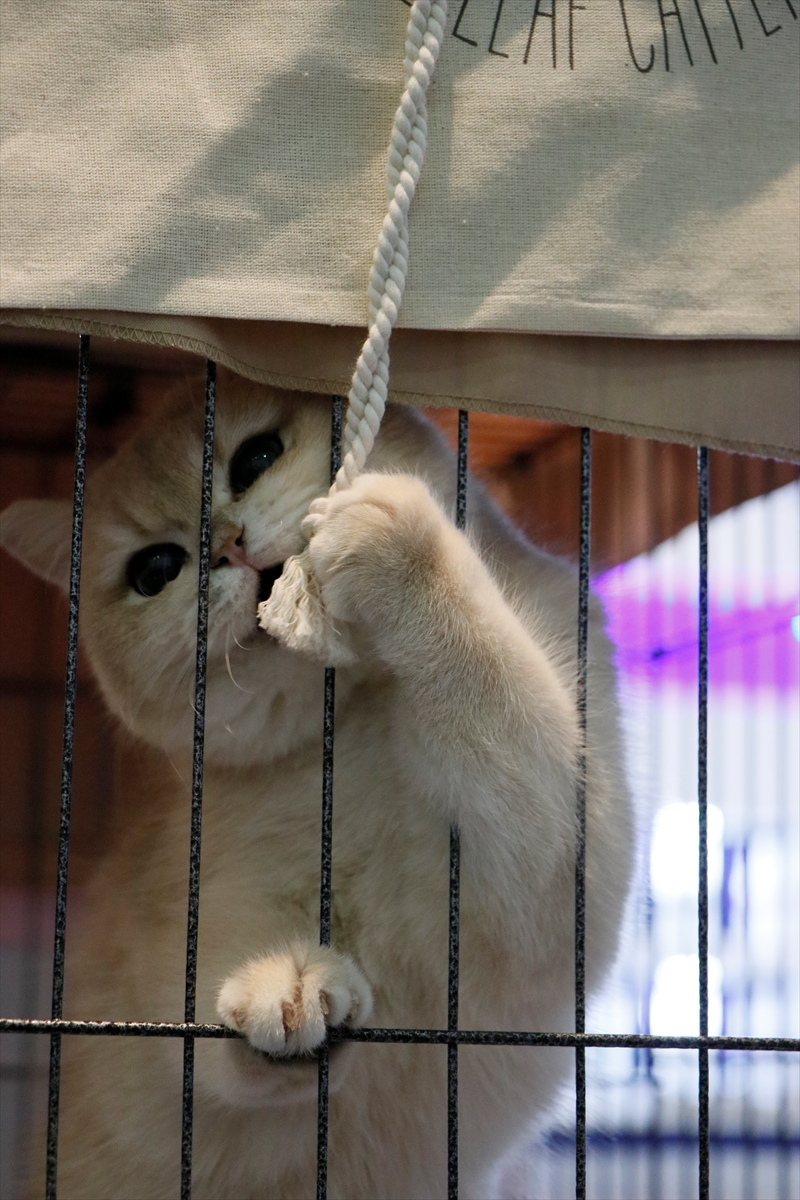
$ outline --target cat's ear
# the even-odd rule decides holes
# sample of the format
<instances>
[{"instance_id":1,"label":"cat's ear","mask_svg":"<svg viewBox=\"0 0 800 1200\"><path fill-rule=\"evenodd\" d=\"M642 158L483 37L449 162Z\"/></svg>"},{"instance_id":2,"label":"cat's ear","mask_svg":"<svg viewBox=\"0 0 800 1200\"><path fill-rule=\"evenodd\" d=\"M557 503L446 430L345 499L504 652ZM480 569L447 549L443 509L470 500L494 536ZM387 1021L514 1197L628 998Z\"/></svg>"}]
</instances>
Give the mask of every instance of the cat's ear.
<instances>
[{"instance_id":1,"label":"cat's ear","mask_svg":"<svg viewBox=\"0 0 800 1200\"><path fill-rule=\"evenodd\" d=\"M20 500L10 505L0 516L0 545L37 575L46 581L57 584L65 593L69 591L69 583L72 523L72 505L69 501L43 500Z\"/></svg>"}]
</instances>

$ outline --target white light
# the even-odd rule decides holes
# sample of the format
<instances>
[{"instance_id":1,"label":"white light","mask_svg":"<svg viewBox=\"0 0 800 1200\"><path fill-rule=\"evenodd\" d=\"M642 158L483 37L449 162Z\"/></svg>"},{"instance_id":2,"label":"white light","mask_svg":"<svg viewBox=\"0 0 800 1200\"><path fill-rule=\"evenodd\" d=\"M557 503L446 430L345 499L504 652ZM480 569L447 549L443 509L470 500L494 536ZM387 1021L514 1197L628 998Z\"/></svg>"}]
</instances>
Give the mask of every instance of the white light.
<instances>
[{"instance_id":1,"label":"white light","mask_svg":"<svg viewBox=\"0 0 800 1200\"><path fill-rule=\"evenodd\" d=\"M654 895L662 900L697 894L698 886L699 831L698 824L698 804L675 802L664 806L656 812L651 843L650 862L651 885ZM721 883L724 857L724 820L722 811L710 803L707 808L708 882L710 892L718 889Z\"/></svg>"},{"instance_id":2,"label":"white light","mask_svg":"<svg viewBox=\"0 0 800 1200\"><path fill-rule=\"evenodd\" d=\"M663 959L656 967L650 1003L650 1032L655 1035L674 1036L697 1036L699 1032L699 993L698 956L677 954ZM708 1034L717 1037L722 1031L722 991L723 969L719 958L710 956L708 960Z\"/></svg>"}]
</instances>

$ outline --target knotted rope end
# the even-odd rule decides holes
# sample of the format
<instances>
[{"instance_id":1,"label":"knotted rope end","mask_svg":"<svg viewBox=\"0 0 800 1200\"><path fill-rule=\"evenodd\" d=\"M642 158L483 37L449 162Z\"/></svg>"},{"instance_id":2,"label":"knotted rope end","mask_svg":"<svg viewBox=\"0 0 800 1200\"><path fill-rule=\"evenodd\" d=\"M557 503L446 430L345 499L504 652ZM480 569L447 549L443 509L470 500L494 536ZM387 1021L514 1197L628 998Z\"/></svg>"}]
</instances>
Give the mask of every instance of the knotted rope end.
<instances>
[{"instance_id":1,"label":"knotted rope end","mask_svg":"<svg viewBox=\"0 0 800 1200\"><path fill-rule=\"evenodd\" d=\"M291 650L305 654L331 666L345 666L354 664L356 657L348 637L340 634L334 626L323 604L316 579L310 570L307 551L287 559L281 576L274 583L270 597L258 604L258 626Z\"/></svg>"}]
</instances>

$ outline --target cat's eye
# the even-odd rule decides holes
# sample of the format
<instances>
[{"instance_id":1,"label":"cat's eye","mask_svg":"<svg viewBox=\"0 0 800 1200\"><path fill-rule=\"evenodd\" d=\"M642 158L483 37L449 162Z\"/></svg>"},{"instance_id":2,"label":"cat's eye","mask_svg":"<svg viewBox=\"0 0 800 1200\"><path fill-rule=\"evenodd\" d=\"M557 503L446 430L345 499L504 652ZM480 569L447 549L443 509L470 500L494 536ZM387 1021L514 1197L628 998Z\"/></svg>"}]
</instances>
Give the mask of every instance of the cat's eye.
<instances>
[{"instance_id":1,"label":"cat's eye","mask_svg":"<svg viewBox=\"0 0 800 1200\"><path fill-rule=\"evenodd\" d=\"M245 441L236 451L231 461L229 477L231 491L236 496L243 494L282 454L284 449L281 438L276 431L269 431L257 435Z\"/></svg>"},{"instance_id":2,"label":"cat's eye","mask_svg":"<svg viewBox=\"0 0 800 1200\"><path fill-rule=\"evenodd\" d=\"M128 585L143 597L152 597L158 594L172 581L178 576L188 556L183 547L174 543L159 543L144 548L133 555L127 564L126 577Z\"/></svg>"}]
</instances>

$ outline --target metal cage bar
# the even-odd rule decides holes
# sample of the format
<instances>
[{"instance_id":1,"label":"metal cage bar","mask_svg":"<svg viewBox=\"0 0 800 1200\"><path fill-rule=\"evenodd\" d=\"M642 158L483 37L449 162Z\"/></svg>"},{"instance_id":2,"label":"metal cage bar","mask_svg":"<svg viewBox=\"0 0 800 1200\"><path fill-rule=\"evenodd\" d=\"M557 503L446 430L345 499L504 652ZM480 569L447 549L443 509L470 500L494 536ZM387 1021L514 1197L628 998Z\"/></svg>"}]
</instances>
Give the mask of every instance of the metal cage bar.
<instances>
[{"instance_id":1,"label":"metal cage bar","mask_svg":"<svg viewBox=\"0 0 800 1200\"><path fill-rule=\"evenodd\" d=\"M616 1034L490 1030L459 1030L387 1027L343 1028L329 1030L328 1041L332 1045L345 1041L384 1044L447 1044L495 1046L534 1046L693 1050L793 1053L800 1053L800 1038L781 1037L710 1036L705 1038L698 1036L635 1034ZM167 1023L0 1018L0 1033L96 1036L131 1036L215 1038L240 1038L244 1036L222 1025L206 1023Z\"/></svg>"},{"instance_id":2,"label":"metal cage bar","mask_svg":"<svg viewBox=\"0 0 800 1200\"><path fill-rule=\"evenodd\" d=\"M52 994L52 1018L62 1018L66 943L67 890L77 684L79 605L84 506L90 341L89 334L80 334L79 346L72 531L68 607L68 618L61 781L61 800L58 842ZM60 1034L51 1037L49 1068L46 1149L46 1198L52 1200L56 1198L61 1051Z\"/></svg>"},{"instance_id":3,"label":"metal cage bar","mask_svg":"<svg viewBox=\"0 0 800 1200\"><path fill-rule=\"evenodd\" d=\"M699 860L698 865L698 919L699 1033L706 1038L708 1034L708 840L707 836L708 730L708 534L709 512L709 461L707 448L700 447L697 460L699 555L698 618L698 759L697 763ZM710 1177L709 1108L709 1061L707 1048L699 1048L698 1053L698 1168L699 1200L709 1200Z\"/></svg>"},{"instance_id":4,"label":"metal cage bar","mask_svg":"<svg viewBox=\"0 0 800 1200\"><path fill-rule=\"evenodd\" d=\"M200 527L198 562L198 592L191 808L185 985L185 1023L192 1024L195 1017L200 887L200 871L208 622L208 610L212 525L212 495L216 393L216 363L207 360L201 491ZM182 1096L181 1171L181 1200L191 1200L192 1170L194 1060L194 1038L188 1034L184 1040Z\"/></svg>"},{"instance_id":5,"label":"metal cage bar","mask_svg":"<svg viewBox=\"0 0 800 1200\"><path fill-rule=\"evenodd\" d=\"M460 835L457 826L453 825L450 830L449 863L448 966L448 1032L453 1033L458 1030L460 923ZM447 1183L448 1200L458 1200L458 1040L448 1041L447 1078ZM466 528L469 432L469 412L459 409L458 420L457 466L455 518L456 527L462 531Z\"/></svg>"},{"instance_id":6,"label":"metal cage bar","mask_svg":"<svg viewBox=\"0 0 800 1200\"><path fill-rule=\"evenodd\" d=\"M320 893L320 944L329 946L331 935L333 783L334 747L335 668L326 666L324 673L322 791ZM316 1193L318 1200L327 1200L329 1093L329 1048L326 1042L318 1051L317 1171ZM330 463L330 479L332 483L340 467L344 404L343 396L333 395L332 400Z\"/></svg>"},{"instance_id":7,"label":"metal cage bar","mask_svg":"<svg viewBox=\"0 0 800 1200\"><path fill-rule=\"evenodd\" d=\"M448 1200L458 1197L458 1098L457 1051L459 1045L574 1047L576 1059L576 1198L583 1200L586 1193L586 1047L692 1050L698 1051L698 1132L700 1200L709 1198L709 1050L800 1053L800 1038L708 1037L708 866L707 821L709 458L707 448L698 451L699 592L698 697L698 810L699 832L698 899L699 1027L698 1036L666 1036L647 1034L586 1034L585 1025L585 757L583 750L578 772L575 890L575 1032L464 1030L458 1027L459 904L459 842L457 829L451 830L450 865L447 1029L345 1028L332 1030L320 1052L317 1163L317 1197L324 1200L327 1192L328 1144L328 1048L340 1042L446 1045L448 1049L448 1111L447 1132ZM194 1039L241 1037L225 1026L195 1022L204 728L216 365L207 363L198 581L198 610L185 1000L185 1021L176 1023L63 1020L63 1002L68 856L77 679L78 616L84 493L89 366L89 336L80 335L77 416L64 727L54 947L52 1017L47 1020L0 1018L0 1032L50 1035L51 1045L48 1103L46 1199L56 1200L61 1035L183 1038L184 1060L181 1159L181 1197L191 1197ZM581 430L577 702L581 732L585 744L588 671L588 620L591 514L591 431ZM328 944L331 932L332 830L335 674L326 667L324 687L320 904L320 942ZM468 412L459 412L456 526L466 528ZM333 397L331 475L338 470L341 448L343 397Z\"/></svg>"},{"instance_id":8,"label":"metal cage bar","mask_svg":"<svg viewBox=\"0 0 800 1200\"><path fill-rule=\"evenodd\" d=\"M581 743L578 764L576 799L577 830L575 872L575 1032L585 1034L586 999L585 990L585 882L586 848L586 741L587 715L589 591L591 524L591 429L581 428L579 560L577 644L577 705ZM576 1127L575 1158L576 1200L586 1200L586 1077L585 1046L575 1045L575 1105Z\"/></svg>"}]
</instances>

